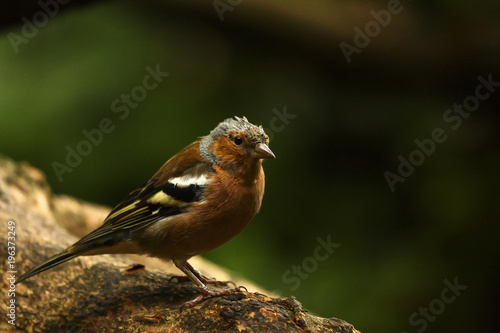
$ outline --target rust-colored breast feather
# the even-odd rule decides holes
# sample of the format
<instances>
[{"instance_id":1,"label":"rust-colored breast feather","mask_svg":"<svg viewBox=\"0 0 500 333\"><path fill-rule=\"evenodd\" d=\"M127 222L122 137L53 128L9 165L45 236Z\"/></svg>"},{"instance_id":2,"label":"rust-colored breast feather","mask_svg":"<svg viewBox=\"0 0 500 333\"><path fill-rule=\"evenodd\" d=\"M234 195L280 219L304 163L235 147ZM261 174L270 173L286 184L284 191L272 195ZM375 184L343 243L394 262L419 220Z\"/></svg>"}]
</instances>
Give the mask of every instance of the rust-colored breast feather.
<instances>
[{"instance_id":1,"label":"rust-colored breast feather","mask_svg":"<svg viewBox=\"0 0 500 333\"><path fill-rule=\"evenodd\" d=\"M218 178L211 181L205 191L203 201L194 205L184 214L171 224L165 241L173 258L186 258L207 252L227 242L239 233L250 221L260 209L264 191L264 173L260 162L253 166L259 169L257 176L251 184L246 181L227 172L218 166L214 166L215 172L213 177Z\"/></svg>"}]
</instances>

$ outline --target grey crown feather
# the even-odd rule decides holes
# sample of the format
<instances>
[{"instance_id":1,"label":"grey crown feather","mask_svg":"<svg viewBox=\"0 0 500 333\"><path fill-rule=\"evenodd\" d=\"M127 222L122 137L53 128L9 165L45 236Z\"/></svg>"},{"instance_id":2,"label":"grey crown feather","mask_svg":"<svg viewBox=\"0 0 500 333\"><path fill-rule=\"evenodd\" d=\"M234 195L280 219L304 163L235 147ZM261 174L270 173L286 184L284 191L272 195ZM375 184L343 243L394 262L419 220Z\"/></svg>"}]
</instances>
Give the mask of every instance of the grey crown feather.
<instances>
[{"instance_id":1,"label":"grey crown feather","mask_svg":"<svg viewBox=\"0 0 500 333\"><path fill-rule=\"evenodd\" d=\"M208 149L213 142L219 138L233 131L235 132L242 131L252 142L257 143L261 142L267 144L269 143L269 138L261 125L257 126L249 122L245 116L241 118L236 116L233 118L229 118L218 124L217 127L212 130L209 135L205 136L200 143L200 153L206 160L214 164L218 163L217 157L212 153Z\"/></svg>"}]
</instances>

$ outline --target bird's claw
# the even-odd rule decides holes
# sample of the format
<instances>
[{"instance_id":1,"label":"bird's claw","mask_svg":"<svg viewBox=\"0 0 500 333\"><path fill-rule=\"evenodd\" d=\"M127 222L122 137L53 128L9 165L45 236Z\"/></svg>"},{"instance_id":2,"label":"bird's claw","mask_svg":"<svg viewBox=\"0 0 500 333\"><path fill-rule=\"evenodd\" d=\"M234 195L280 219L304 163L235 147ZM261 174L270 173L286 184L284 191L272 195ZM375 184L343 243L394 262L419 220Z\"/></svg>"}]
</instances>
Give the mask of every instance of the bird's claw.
<instances>
[{"instance_id":1,"label":"bird's claw","mask_svg":"<svg viewBox=\"0 0 500 333\"><path fill-rule=\"evenodd\" d=\"M231 284L236 288L236 284L232 281L219 281L214 278L209 278L203 275L201 275L198 277L202 283L217 286L227 286ZM179 282L191 281L189 277L185 276L173 276L169 278L168 283L170 283L174 280L178 280L176 281Z\"/></svg>"},{"instance_id":2,"label":"bird's claw","mask_svg":"<svg viewBox=\"0 0 500 333\"><path fill-rule=\"evenodd\" d=\"M247 288L243 286L237 286L239 287L220 289L214 290L206 287L200 289L202 293L192 300L186 302L180 307L180 311L182 311L184 307L193 307L200 303L207 297L221 296L226 295L237 292L246 291L247 291Z\"/></svg>"},{"instance_id":3,"label":"bird's claw","mask_svg":"<svg viewBox=\"0 0 500 333\"><path fill-rule=\"evenodd\" d=\"M247 288L244 286L240 286L233 288L239 291L239 292L243 291L248 292Z\"/></svg>"}]
</instances>

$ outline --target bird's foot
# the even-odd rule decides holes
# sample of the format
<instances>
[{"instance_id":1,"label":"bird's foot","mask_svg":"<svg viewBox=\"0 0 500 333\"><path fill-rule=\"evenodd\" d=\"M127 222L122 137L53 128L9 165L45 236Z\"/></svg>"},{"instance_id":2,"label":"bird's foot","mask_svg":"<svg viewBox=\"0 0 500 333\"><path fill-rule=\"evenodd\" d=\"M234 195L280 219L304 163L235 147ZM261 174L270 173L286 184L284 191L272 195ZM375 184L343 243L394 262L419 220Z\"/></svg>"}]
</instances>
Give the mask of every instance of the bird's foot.
<instances>
[{"instance_id":1,"label":"bird's foot","mask_svg":"<svg viewBox=\"0 0 500 333\"><path fill-rule=\"evenodd\" d=\"M236 286L236 284L232 281L219 281L214 278L208 278L204 277L207 278L201 281L205 284L210 284L216 286L220 286L227 287L228 285L232 285L236 288L231 288L233 289L237 289Z\"/></svg>"},{"instance_id":2,"label":"bird's foot","mask_svg":"<svg viewBox=\"0 0 500 333\"><path fill-rule=\"evenodd\" d=\"M185 302L181 307L181 311L183 307L192 307L198 304L203 301L206 297L220 296L243 291L247 291L246 287L242 286L238 287L221 289L212 290L214 289L209 289L208 287L200 288L201 294L197 296L197 297L190 301Z\"/></svg>"},{"instance_id":3,"label":"bird's foot","mask_svg":"<svg viewBox=\"0 0 500 333\"><path fill-rule=\"evenodd\" d=\"M214 278L210 278L202 274L198 275L200 276L196 275L199 280L204 284L206 285L208 284L216 286L223 286L225 287L231 284L236 287L235 283L231 281L219 281ZM175 279L179 282L191 281L191 279L187 276L173 276L168 280L169 284L171 281Z\"/></svg>"}]
</instances>

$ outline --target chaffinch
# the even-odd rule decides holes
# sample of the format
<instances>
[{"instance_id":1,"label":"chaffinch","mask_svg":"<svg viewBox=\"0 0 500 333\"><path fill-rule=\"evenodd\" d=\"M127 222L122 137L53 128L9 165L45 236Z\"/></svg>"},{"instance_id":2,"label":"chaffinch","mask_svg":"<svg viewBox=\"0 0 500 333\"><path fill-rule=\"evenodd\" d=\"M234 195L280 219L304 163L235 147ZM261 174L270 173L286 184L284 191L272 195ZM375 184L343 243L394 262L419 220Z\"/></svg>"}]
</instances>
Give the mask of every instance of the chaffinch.
<instances>
[{"instance_id":1,"label":"chaffinch","mask_svg":"<svg viewBox=\"0 0 500 333\"><path fill-rule=\"evenodd\" d=\"M209 289L206 284L225 285L228 283L208 279L186 261L192 257L209 251L229 241L243 229L260 209L264 191L264 174L261 160L276 157L268 146L269 139L262 127L253 125L245 117L223 120L209 135L190 144L170 159L140 188L132 192L109 213L102 226L90 233L68 248L20 277L17 283L48 269L81 255L90 255L124 253L143 254L173 262L202 292L199 296L185 304L193 307L207 296L225 295L240 288Z\"/></svg>"}]
</instances>

